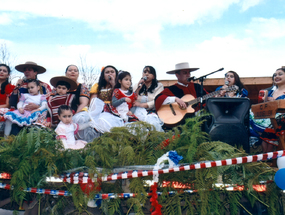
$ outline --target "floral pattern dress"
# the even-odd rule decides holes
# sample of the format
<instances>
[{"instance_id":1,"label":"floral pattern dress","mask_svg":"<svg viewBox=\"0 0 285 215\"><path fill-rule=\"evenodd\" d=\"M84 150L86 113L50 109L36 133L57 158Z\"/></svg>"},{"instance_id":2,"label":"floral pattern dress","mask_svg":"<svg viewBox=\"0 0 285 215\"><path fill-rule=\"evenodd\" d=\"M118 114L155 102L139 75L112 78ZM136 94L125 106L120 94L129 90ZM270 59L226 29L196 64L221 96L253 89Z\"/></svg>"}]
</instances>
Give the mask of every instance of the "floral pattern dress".
<instances>
[{"instance_id":1,"label":"floral pattern dress","mask_svg":"<svg viewBox=\"0 0 285 215\"><path fill-rule=\"evenodd\" d=\"M265 119L254 119L254 115L251 110L250 113L250 132L252 137L256 137L261 139L268 143L273 145L278 146L278 138L279 136L284 134L285 132L285 121L284 114L278 113L277 113L275 117L278 125L278 127L276 131L274 129L269 118ZM274 90L270 90L268 93L268 97L272 97L274 92ZM276 98L275 100L278 100L285 99L285 94Z\"/></svg>"}]
</instances>

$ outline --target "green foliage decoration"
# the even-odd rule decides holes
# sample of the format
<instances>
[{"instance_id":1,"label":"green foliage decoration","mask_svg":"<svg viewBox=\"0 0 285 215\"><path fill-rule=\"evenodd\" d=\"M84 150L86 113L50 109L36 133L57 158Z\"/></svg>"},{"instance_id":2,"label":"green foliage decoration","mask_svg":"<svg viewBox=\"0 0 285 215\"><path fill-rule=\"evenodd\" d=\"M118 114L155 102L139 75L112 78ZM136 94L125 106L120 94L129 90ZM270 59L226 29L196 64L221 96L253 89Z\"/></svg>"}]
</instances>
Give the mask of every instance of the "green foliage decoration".
<instances>
[{"instance_id":1,"label":"green foliage decoration","mask_svg":"<svg viewBox=\"0 0 285 215\"><path fill-rule=\"evenodd\" d=\"M15 188L11 192L12 199L20 205L24 200L35 199L36 194L27 193L22 190L27 187L48 188L57 184L50 184L45 181L46 177L54 176L77 168L87 170L95 181L101 176L111 173L113 169L126 166L154 165L159 157L171 150L176 150L183 158L180 163L193 163L220 160L248 155L244 151L222 142L212 142L206 133L201 131L204 115L186 119L186 123L166 132L158 132L150 125L143 122L133 123L125 127L114 128L92 142L87 144L85 148L80 150L64 150L62 143L55 138L55 133L49 129L34 127L23 129L18 136L0 140L0 172L9 172L12 176L10 184ZM158 191L163 193L158 198L159 203L163 206L162 210L163 214L238 214L241 207L249 210L243 203L244 198L251 203L251 207L256 204L260 204L266 207L270 214L280 214L284 210L283 206L284 198L278 187L274 183L267 185L267 191L259 193L252 189L252 185L257 184L261 181L271 180L276 171L263 162L256 162L245 164L227 166L165 174L159 175L159 186L168 181L168 186L158 187ZM101 186L101 193L115 193L130 192L138 194L135 198L103 200L101 206L101 214L125 214L133 212L143 215L149 208L149 199L146 193L150 191L145 180L152 180L152 176L130 179L128 187L123 186L126 180L118 180L113 183L96 181L94 186ZM87 202L99 191L95 189L87 196L78 185L63 183L51 189L65 189L72 193L72 197L61 197L52 200L53 204L49 203L52 197L41 198L42 210L42 214L63 214L66 207L70 207L71 201L78 214L88 211ZM244 191L228 191L225 186L215 187L217 183L224 185L243 185ZM172 187L172 183L178 183L186 185L185 189L192 189L194 193L185 193ZM169 139L167 147L161 142ZM174 194L169 194L168 191L179 191Z\"/></svg>"}]
</instances>

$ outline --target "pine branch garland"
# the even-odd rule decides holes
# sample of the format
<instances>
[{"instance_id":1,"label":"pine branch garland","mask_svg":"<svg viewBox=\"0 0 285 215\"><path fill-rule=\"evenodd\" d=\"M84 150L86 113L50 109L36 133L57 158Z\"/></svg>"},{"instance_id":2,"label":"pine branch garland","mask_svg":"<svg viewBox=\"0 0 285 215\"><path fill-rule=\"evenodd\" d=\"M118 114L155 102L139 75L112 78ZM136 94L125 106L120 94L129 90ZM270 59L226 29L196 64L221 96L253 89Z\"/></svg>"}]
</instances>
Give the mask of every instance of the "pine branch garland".
<instances>
[{"instance_id":1,"label":"pine branch garland","mask_svg":"<svg viewBox=\"0 0 285 215\"><path fill-rule=\"evenodd\" d=\"M154 165L159 157L171 150L175 150L184 157L181 163L187 163L227 159L246 155L244 151L221 142L210 142L207 134L201 131L201 126L203 122L203 116L187 119L185 124L165 133L155 131L153 127L145 123L132 123L127 127L115 128L110 132L105 133L81 150L64 150L62 143L55 139L55 133L51 130L34 127L22 130L18 136L0 140L0 172L7 172L12 175L11 184L15 188L11 192L12 199L20 204L24 201L35 197L35 195L24 193L23 188L30 187L43 188L50 185L45 182L46 177L59 174L74 168L86 166L90 175L94 175L94 179L102 174L109 174L114 167L137 165ZM265 193L258 193L253 190L252 185L272 179L275 171L262 162L228 166L159 175L159 185L164 181L175 182L181 182L197 192L191 194L187 193L179 193L170 195L166 192L176 190L170 186L157 188L164 193L157 198L162 207L163 214L224 214L228 212L232 214L237 214L241 205L240 200L246 198L252 206L258 203L268 206L268 213L273 214L281 214L283 210L284 195L274 183L268 185ZM59 197L54 204L46 206L53 215L62 210L72 203L80 213L86 210L87 201L95 196L99 191L95 190L88 196L84 193L79 185L65 183L59 188L68 190L72 193L72 197ZM129 210L143 215L144 207L149 201L146 194L148 190L144 180L151 180L152 177L131 179L129 188L131 192L140 194L135 198L127 200ZM102 200L101 210L107 214L124 214L122 205L126 200ZM102 192L122 193L122 179L112 183L102 183ZM228 191L224 188L220 189L212 186L217 182L225 184L244 185L244 191ZM162 143L165 139L169 139L169 144L164 147ZM97 171L99 167L103 168L101 172ZM100 183L96 182L94 187Z\"/></svg>"}]
</instances>

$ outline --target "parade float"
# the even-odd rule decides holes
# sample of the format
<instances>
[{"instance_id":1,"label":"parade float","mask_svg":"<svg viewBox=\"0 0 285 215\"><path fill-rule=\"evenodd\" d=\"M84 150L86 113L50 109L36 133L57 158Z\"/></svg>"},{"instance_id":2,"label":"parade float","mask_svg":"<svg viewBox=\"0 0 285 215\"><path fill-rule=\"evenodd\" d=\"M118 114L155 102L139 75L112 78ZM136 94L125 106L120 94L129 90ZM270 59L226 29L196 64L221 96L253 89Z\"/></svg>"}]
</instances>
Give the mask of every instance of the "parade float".
<instances>
[{"instance_id":1,"label":"parade float","mask_svg":"<svg viewBox=\"0 0 285 215\"><path fill-rule=\"evenodd\" d=\"M0 148L0 171L1 175L0 204L1 208L18 211L22 210L29 211L29 214L255 214L256 208L264 214L284 214L284 169L278 170L270 167L267 163L267 159L274 159L285 155L284 151L255 155L249 155L241 148L234 147L226 143L210 140L208 134L202 131L203 117L195 117L186 120L186 123L165 132L157 132L150 125L140 122L131 124L125 127L115 128L109 133L105 133L81 150L64 150L63 146L60 141L56 140L54 131L44 128L33 127L22 131L18 136L6 139L2 138Z\"/></svg>"}]
</instances>

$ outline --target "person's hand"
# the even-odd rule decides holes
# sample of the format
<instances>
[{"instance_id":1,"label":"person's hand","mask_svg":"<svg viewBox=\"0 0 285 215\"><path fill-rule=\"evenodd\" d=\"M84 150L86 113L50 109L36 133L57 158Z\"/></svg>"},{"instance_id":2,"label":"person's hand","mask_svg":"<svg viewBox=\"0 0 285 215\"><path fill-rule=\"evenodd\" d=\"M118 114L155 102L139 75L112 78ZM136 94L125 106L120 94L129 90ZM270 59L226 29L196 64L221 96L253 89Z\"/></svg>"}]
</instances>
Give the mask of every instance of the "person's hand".
<instances>
[{"instance_id":1,"label":"person's hand","mask_svg":"<svg viewBox=\"0 0 285 215\"><path fill-rule=\"evenodd\" d=\"M19 108L18 111L22 114L24 114L24 109L23 108Z\"/></svg>"},{"instance_id":2,"label":"person's hand","mask_svg":"<svg viewBox=\"0 0 285 215\"><path fill-rule=\"evenodd\" d=\"M130 110L127 114L127 116L129 116L133 114Z\"/></svg>"},{"instance_id":3,"label":"person's hand","mask_svg":"<svg viewBox=\"0 0 285 215\"><path fill-rule=\"evenodd\" d=\"M125 98L125 102L130 103L131 103L131 99L129 98Z\"/></svg>"},{"instance_id":4,"label":"person's hand","mask_svg":"<svg viewBox=\"0 0 285 215\"><path fill-rule=\"evenodd\" d=\"M223 90L227 89L229 87L226 85L224 85L220 88Z\"/></svg>"},{"instance_id":5,"label":"person's hand","mask_svg":"<svg viewBox=\"0 0 285 215\"><path fill-rule=\"evenodd\" d=\"M186 103L182 100L179 98L175 98L175 103L176 101L181 109L186 109L187 107Z\"/></svg>"},{"instance_id":6,"label":"person's hand","mask_svg":"<svg viewBox=\"0 0 285 215\"><path fill-rule=\"evenodd\" d=\"M115 84L115 77L111 75L108 76L109 80L110 81L108 81L112 88L114 88Z\"/></svg>"},{"instance_id":7,"label":"person's hand","mask_svg":"<svg viewBox=\"0 0 285 215\"><path fill-rule=\"evenodd\" d=\"M143 79L142 77L138 83L138 88L140 88L144 85L145 81L144 77Z\"/></svg>"},{"instance_id":8,"label":"person's hand","mask_svg":"<svg viewBox=\"0 0 285 215\"><path fill-rule=\"evenodd\" d=\"M226 92L225 88L226 90L228 87L229 86L225 85L221 87L220 90L219 95L220 97L224 97Z\"/></svg>"},{"instance_id":9,"label":"person's hand","mask_svg":"<svg viewBox=\"0 0 285 215\"><path fill-rule=\"evenodd\" d=\"M49 128L51 128L51 122L47 122L45 126Z\"/></svg>"},{"instance_id":10,"label":"person's hand","mask_svg":"<svg viewBox=\"0 0 285 215\"><path fill-rule=\"evenodd\" d=\"M137 101L134 101L133 106L137 107L141 107L141 104L143 104Z\"/></svg>"},{"instance_id":11,"label":"person's hand","mask_svg":"<svg viewBox=\"0 0 285 215\"><path fill-rule=\"evenodd\" d=\"M35 109L38 109L40 106L33 103L29 103L29 104L25 106L24 110L31 111Z\"/></svg>"},{"instance_id":12,"label":"person's hand","mask_svg":"<svg viewBox=\"0 0 285 215\"><path fill-rule=\"evenodd\" d=\"M230 92L226 95L231 98L235 96L236 95L235 92Z\"/></svg>"},{"instance_id":13,"label":"person's hand","mask_svg":"<svg viewBox=\"0 0 285 215\"><path fill-rule=\"evenodd\" d=\"M23 81L22 79L18 79L17 84L16 82L16 87L18 87L22 85Z\"/></svg>"},{"instance_id":14,"label":"person's hand","mask_svg":"<svg viewBox=\"0 0 285 215\"><path fill-rule=\"evenodd\" d=\"M133 106L137 107L148 108L149 107L147 103L141 103L137 101L136 100L133 104Z\"/></svg>"},{"instance_id":15,"label":"person's hand","mask_svg":"<svg viewBox=\"0 0 285 215\"><path fill-rule=\"evenodd\" d=\"M40 109L35 109L30 112L33 113L37 111L40 111Z\"/></svg>"},{"instance_id":16,"label":"person's hand","mask_svg":"<svg viewBox=\"0 0 285 215\"><path fill-rule=\"evenodd\" d=\"M23 82L23 80L22 79L18 79L17 84L16 82L16 86L13 91L13 94L17 94L19 89Z\"/></svg>"}]
</instances>

